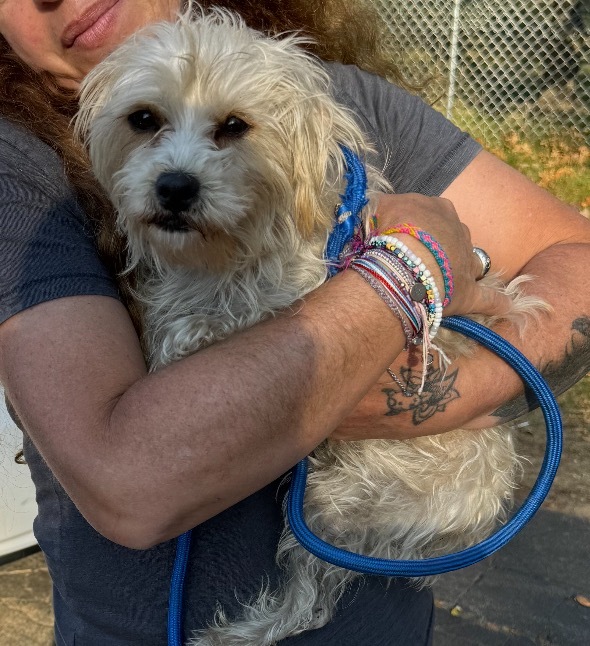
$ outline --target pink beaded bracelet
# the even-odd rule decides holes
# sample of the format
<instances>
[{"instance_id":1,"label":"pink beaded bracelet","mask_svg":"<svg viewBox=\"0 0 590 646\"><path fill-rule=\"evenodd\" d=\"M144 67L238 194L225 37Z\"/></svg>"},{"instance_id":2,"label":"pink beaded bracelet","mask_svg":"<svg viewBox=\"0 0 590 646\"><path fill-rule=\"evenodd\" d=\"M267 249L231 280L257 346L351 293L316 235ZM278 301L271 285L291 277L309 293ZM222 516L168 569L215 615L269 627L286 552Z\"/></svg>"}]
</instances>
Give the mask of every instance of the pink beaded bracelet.
<instances>
[{"instance_id":1,"label":"pink beaded bracelet","mask_svg":"<svg viewBox=\"0 0 590 646\"><path fill-rule=\"evenodd\" d=\"M427 247L435 259L441 271L443 277L445 292L445 297L442 303L445 308L450 302L454 292L454 285L451 267L449 259L446 253L439 243L429 234L425 231L409 223L404 223L396 227L383 231L382 235L399 234L406 234L414 237Z\"/></svg>"}]
</instances>

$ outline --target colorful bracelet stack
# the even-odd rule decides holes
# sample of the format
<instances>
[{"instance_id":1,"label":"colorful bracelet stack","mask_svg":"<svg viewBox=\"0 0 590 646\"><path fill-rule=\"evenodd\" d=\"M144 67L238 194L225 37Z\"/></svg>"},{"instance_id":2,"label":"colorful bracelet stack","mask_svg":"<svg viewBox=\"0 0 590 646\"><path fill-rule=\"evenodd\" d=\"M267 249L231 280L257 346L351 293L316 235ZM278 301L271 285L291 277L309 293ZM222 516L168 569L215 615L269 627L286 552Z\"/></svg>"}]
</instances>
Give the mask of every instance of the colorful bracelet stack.
<instances>
[{"instance_id":1,"label":"colorful bracelet stack","mask_svg":"<svg viewBox=\"0 0 590 646\"><path fill-rule=\"evenodd\" d=\"M444 304L448 304L453 291L453 281L448 258L438 243L428 234L412 227L411 235L427 242L426 246L433 255L440 267L444 278L445 292L445 302L441 301L438 289L432 275L420 258L395 236L384 234L373 235L365 243L359 237L351 247L351 254L340 264L341 268L349 267L361 275L378 294L400 321L406 338L406 349L411 344L422 344L423 366L421 383L418 393L422 392L425 382L430 349L438 349L432 343L440 326ZM410 224L400 227L400 233L409 233Z\"/></svg>"},{"instance_id":2,"label":"colorful bracelet stack","mask_svg":"<svg viewBox=\"0 0 590 646\"><path fill-rule=\"evenodd\" d=\"M410 292L415 283L401 262L382 250L367 248L363 253L352 260L349 266L363 277L377 292L401 322L406 338L406 347L411 343L416 343L422 338L423 328L427 325L426 316L412 298Z\"/></svg>"},{"instance_id":3,"label":"colorful bracelet stack","mask_svg":"<svg viewBox=\"0 0 590 646\"><path fill-rule=\"evenodd\" d=\"M368 249L375 248L385 249L406 266L412 274L415 283L419 283L423 286L423 290L416 290L415 300L423 304L426 310L429 336L430 340L434 338L439 329L442 317L443 305L440 298L438 289L430 272L423 263L405 244L395 237L386 235L379 235L370 239L367 244Z\"/></svg>"},{"instance_id":4,"label":"colorful bracelet stack","mask_svg":"<svg viewBox=\"0 0 590 646\"><path fill-rule=\"evenodd\" d=\"M408 344L430 343L436 335L441 324L443 308L449 303L453 293L453 279L449 259L439 243L426 232L410 224L404 224L400 226L375 235L363 242L359 235L351 246L350 253L341 263L340 268L350 267L358 273L375 289L397 317L401 321ZM442 300L432 274L418 256L405 244L396 237L389 234L395 232L412 235L422 242L433 256L441 270L445 289L445 298Z\"/></svg>"},{"instance_id":5,"label":"colorful bracelet stack","mask_svg":"<svg viewBox=\"0 0 590 646\"><path fill-rule=\"evenodd\" d=\"M428 233L412 224L405 223L397 227L389 229L383 232L383 235L407 234L416 238L428 249L435 259L441 271L443 278L445 290L445 297L442 303L444 308L449 304L452 298L454 290L454 286L450 262L448 257L444 250L436 240Z\"/></svg>"}]
</instances>

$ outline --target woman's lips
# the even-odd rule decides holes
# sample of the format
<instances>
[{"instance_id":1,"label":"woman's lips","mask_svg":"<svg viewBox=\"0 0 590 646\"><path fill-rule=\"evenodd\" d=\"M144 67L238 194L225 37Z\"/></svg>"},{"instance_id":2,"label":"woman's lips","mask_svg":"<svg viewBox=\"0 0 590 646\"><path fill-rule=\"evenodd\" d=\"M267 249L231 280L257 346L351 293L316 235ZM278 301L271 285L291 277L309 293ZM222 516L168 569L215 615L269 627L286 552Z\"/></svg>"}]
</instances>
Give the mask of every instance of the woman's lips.
<instances>
[{"instance_id":1,"label":"woman's lips","mask_svg":"<svg viewBox=\"0 0 590 646\"><path fill-rule=\"evenodd\" d=\"M117 6L121 0L100 0L92 5L77 18L70 23L63 32L61 40L62 44L65 48L78 47L91 48L100 46L104 41L117 17Z\"/></svg>"}]
</instances>

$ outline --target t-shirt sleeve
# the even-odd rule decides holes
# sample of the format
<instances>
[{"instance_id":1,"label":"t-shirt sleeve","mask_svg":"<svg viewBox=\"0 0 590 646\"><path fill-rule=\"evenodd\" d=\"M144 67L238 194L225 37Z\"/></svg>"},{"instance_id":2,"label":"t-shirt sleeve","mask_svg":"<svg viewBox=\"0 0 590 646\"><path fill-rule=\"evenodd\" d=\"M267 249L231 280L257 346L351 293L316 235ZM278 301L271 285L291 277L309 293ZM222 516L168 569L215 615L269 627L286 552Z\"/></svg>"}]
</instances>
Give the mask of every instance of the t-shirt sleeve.
<instances>
[{"instance_id":1,"label":"t-shirt sleeve","mask_svg":"<svg viewBox=\"0 0 590 646\"><path fill-rule=\"evenodd\" d=\"M429 196L439 196L482 149L479 144L419 98L375 75L363 71L353 66L347 66L337 63L326 64L326 69L331 79L334 97L353 111L377 153L377 159L372 161L390 182L396 192L401 193L414 192Z\"/></svg>"},{"instance_id":2,"label":"t-shirt sleeve","mask_svg":"<svg viewBox=\"0 0 590 646\"><path fill-rule=\"evenodd\" d=\"M114 280L100 260L89 225L69 186L58 157L52 150L25 132L2 124L0 128L0 323L22 310L43 302L63 297L79 295L104 295L118 298L118 291Z\"/></svg>"}]
</instances>

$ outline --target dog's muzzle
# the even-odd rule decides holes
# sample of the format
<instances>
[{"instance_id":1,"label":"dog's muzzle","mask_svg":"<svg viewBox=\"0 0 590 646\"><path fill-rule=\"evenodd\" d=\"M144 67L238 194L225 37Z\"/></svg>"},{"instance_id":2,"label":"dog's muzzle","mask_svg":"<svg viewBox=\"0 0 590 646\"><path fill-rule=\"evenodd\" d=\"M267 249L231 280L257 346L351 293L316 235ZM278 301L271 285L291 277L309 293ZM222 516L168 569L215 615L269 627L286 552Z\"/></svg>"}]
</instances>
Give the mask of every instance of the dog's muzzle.
<instances>
[{"instance_id":1,"label":"dog's muzzle","mask_svg":"<svg viewBox=\"0 0 590 646\"><path fill-rule=\"evenodd\" d=\"M186 231L193 228L183 214L193 207L198 198L200 189L200 183L195 177L189 174L180 172L167 172L159 176L155 184L155 192L157 200L163 211L150 219L150 223L168 231Z\"/></svg>"}]
</instances>

